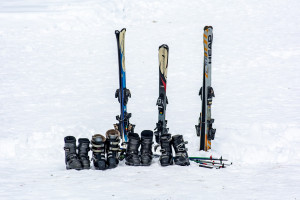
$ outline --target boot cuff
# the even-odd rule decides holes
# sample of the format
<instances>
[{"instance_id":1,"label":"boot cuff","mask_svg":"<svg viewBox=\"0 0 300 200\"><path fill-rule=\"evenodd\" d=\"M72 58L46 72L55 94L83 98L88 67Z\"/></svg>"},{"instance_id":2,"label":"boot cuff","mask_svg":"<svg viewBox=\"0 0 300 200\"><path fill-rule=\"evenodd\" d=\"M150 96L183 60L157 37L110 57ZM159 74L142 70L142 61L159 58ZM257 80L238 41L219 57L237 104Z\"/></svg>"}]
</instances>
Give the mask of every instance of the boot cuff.
<instances>
[{"instance_id":1,"label":"boot cuff","mask_svg":"<svg viewBox=\"0 0 300 200\"><path fill-rule=\"evenodd\" d=\"M80 143L88 143L89 145L90 142L88 138L79 138L78 141Z\"/></svg>"},{"instance_id":2,"label":"boot cuff","mask_svg":"<svg viewBox=\"0 0 300 200\"><path fill-rule=\"evenodd\" d=\"M149 130L143 130L141 133L141 137L144 138L142 137L149 138L153 138L153 131Z\"/></svg>"},{"instance_id":3,"label":"boot cuff","mask_svg":"<svg viewBox=\"0 0 300 200\"><path fill-rule=\"evenodd\" d=\"M64 139L65 143L76 143L76 138L73 136L66 136Z\"/></svg>"},{"instance_id":4,"label":"boot cuff","mask_svg":"<svg viewBox=\"0 0 300 200\"><path fill-rule=\"evenodd\" d=\"M172 136L173 140L182 140L183 138L183 136L181 135L174 135Z\"/></svg>"},{"instance_id":5,"label":"boot cuff","mask_svg":"<svg viewBox=\"0 0 300 200\"><path fill-rule=\"evenodd\" d=\"M138 134L136 133L130 133L129 132L128 137L132 139L136 139L139 140L140 138Z\"/></svg>"},{"instance_id":6,"label":"boot cuff","mask_svg":"<svg viewBox=\"0 0 300 200\"><path fill-rule=\"evenodd\" d=\"M96 134L92 136L92 141L96 143L101 142L105 142L106 138L102 135L100 134Z\"/></svg>"},{"instance_id":7,"label":"boot cuff","mask_svg":"<svg viewBox=\"0 0 300 200\"><path fill-rule=\"evenodd\" d=\"M106 132L106 137L109 138L115 138L120 137L120 132L119 131L114 129L111 129Z\"/></svg>"}]
</instances>

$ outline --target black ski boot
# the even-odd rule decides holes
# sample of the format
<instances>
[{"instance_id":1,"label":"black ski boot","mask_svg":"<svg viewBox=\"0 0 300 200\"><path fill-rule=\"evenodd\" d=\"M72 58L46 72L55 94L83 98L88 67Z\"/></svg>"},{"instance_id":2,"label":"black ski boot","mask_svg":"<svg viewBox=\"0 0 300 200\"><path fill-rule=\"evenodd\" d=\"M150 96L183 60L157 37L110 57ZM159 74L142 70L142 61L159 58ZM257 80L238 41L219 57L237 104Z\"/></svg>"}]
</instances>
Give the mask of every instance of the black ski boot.
<instances>
[{"instance_id":1,"label":"black ski boot","mask_svg":"<svg viewBox=\"0 0 300 200\"><path fill-rule=\"evenodd\" d=\"M106 132L107 154L107 160L108 168L113 168L117 167L118 163L119 163L118 156L120 149L119 145L120 141L120 132L116 130L112 129Z\"/></svg>"},{"instance_id":2,"label":"black ski boot","mask_svg":"<svg viewBox=\"0 0 300 200\"><path fill-rule=\"evenodd\" d=\"M147 166L151 165L153 156L152 148L153 140L153 131L149 130L145 130L141 132L141 165L146 166Z\"/></svg>"},{"instance_id":3,"label":"black ski boot","mask_svg":"<svg viewBox=\"0 0 300 200\"><path fill-rule=\"evenodd\" d=\"M126 165L139 166L140 164L140 159L138 153L138 151L140 143L140 138L138 134L136 133L129 133L128 138L129 140L127 146L125 158L126 162L125 163Z\"/></svg>"},{"instance_id":4,"label":"black ski boot","mask_svg":"<svg viewBox=\"0 0 300 200\"><path fill-rule=\"evenodd\" d=\"M161 154L159 161L160 161L161 165L161 166L165 166L172 165L173 163L172 149L171 145L172 137L171 139L171 134L162 134L160 138Z\"/></svg>"},{"instance_id":5,"label":"black ski boot","mask_svg":"<svg viewBox=\"0 0 300 200\"><path fill-rule=\"evenodd\" d=\"M90 142L89 139L85 138L80 138L78 141L79 145L78 143L78 155L80 160L83 167L83 169L90 169L90 160L88 154L89 150L90 152L90 148L89 146Z\"/></svg>"},{"instance_id":6,"label":"black ski boot","mask_svg":"<svg viewBox=\"0 0 300 200\"><path fill-rule=\"evenodd\" d=\"M72 169L81 170L82 168L81 162L80 161L76 153L76 138L72 136L68 136L64 138L65 145L64 147L65 153L65 157L66 169Z\"/></svg>"},{"instance_id":7,"label":"black ski boot","mask_svg":"<svg viewBox=\"0 0 300 200\"><path fill-rule=\"evenodd\" d=\"M106 139L103 135L99 134L94 134L96 135L92 136L91 145L92 143L93 158L92 158L94 165L95 168L100 170L104 170L106 169L105 152L105 143Z\"/></svg>"},{"instance_id":8,"label":"black ski boot","mask_svg":"<svg viewBox=\"0 0 300 200\"><path fill-rule=\"evenodd\" d=\"M185 144L189 143L188 142L183 140L183 136L181 135L175 135L173 136L172 137L172 141L173 147L175 151L176 155L175 154L174 161L176 165L178 165L185 166L190 165L189 160L189 159L187 151L189 149L185 148Z\"/></svg>"}]
</instances>

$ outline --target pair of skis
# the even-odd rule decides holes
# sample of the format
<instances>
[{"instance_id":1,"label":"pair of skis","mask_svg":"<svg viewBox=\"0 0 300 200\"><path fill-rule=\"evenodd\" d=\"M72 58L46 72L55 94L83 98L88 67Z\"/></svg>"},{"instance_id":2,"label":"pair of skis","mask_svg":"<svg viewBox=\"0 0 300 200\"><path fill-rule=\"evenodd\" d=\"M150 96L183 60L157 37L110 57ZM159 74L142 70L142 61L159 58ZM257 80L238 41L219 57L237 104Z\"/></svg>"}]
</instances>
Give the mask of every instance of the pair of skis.
<instances>
[{"instance_id":1,"label":"pair of skis","mask_svg":"<svg viewBox=\"0 0 300 200\"><path fill-rule=\"evenodd\" d=\"M212 125L214 121L211 117L211 112L212 98L215 96L213 88L211 86L211 67L212 49L213 35L212 30L213 32L213 26L205 26L204 29L203 39L204 49L204 54L203 77L203 84L199 92L202 102L202 110L197 125L195 125L196 130L196 134L200 137L200 150L208 151L211 147L211 140L214 140L216 129L212 129Z\"/></svg>"}]
</instances>

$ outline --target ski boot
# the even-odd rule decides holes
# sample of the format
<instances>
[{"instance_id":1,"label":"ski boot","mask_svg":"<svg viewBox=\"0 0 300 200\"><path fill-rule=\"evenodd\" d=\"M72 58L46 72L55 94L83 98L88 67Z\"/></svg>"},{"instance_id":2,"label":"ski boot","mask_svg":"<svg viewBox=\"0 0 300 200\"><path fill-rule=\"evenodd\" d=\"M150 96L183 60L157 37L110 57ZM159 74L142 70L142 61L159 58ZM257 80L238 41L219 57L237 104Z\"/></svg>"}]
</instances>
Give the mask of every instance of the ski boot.
<instances>
[{"instance_id":1,"label":"ski boot","mask_svg":"<svg viewBox=\"0 0 300 200\"><path fill-rule=\"evenodd\" d=\"M153 156L152 148L153 140L153 132L150 130L145 130L141 132L141 165L146 166L147 166L151 165Z\"/></svg>"},{"instance_id":2,"label":"ski boot","mask_svg":"<svg viewBox=\"0 0 300 200\"><path fill-rule=\"evenodd\" d=\"M107 155L107 160L108 168L113 168L117 167L118 163L119 163L118 156L120 148L119 146L120 140L120 132L116 130L112 129L106 132L106 141L107 145L106 149Z\"/></svg>"},{"instance_id":3,"label":"ski boot","mask_svg":"<svg viewBox=\"0 0 300 200\"><path fill-rule=\"evenodd\" d=\"M95 168L100 170L104 170L106 169L105 152L105 143L106 139L103 135L99 134L94 134L96 135L92 136L91 144L92 144L93 157L92 158Z\"/></svg>"},{"instance_id":4,"label":"ski boot","mask_svg":"<svg viewBox=\"0 0 300 200\"><path fill-rule=\"evenodd\" d=\"M65 145L64 147L65 153L65 157L66 169L73 169L80 170L82 169L82 165L76 153L76 138L72 136L68 136L64 138Z\"/></svg>"},{"instance_id":5,"label":"ski boot","mask_svg":"<svg viewBox=\"0 0 300 200\"><path fill-rule=\"evenodd\" d=\"M172 138L171 139L171 134L162 134L160 138L160 143L161 151L160 149L161 155L159 159L161 166L166 166L171 165L173 164L173 160L171 144Z\"/></svg>"},{"instance_id":6,"label":"ski boot","mask_svg":"<svg viewBox=\"0 0 300 200\"><path fill-rule=\"evenodd\" d=\"M89 150L90 152L90 148L89 146L90 142L89 139L85 138L80 138L78 141L79 145L78 146L78 155L80 160L83 167L83 169L90 169L90 162L88 154Z\"/></svg>"},{"instance_id":7,"label":"ski boot","mask_svg":"<svg viewBox=\"0 0 300 200\"><path fill-rule=\"evenodd\" d=\"M140 138L138 134L136 133L129 133L128 138L129 140L127 146L125 158L126 162L124 163L127 165L135 166L139 166L140 164L140 159L138 153L138 151L140 143Z\"/></svg>"},{"instance_id":8,"label":"ski boot","mask_svg":"<svg viewBox=\"0 0 300 200\"><path fill-rule=\"evenodd\" d=\"M174 161L176 165L185 166L190 165L189 160L188 154L187 151L189 149L185 148L185 144L189 143L188 142L183 140L183 136L181 135L175 135L173 136L172 137L172 144L176 154L174 158Z\"/></svg>"}]
</instances>

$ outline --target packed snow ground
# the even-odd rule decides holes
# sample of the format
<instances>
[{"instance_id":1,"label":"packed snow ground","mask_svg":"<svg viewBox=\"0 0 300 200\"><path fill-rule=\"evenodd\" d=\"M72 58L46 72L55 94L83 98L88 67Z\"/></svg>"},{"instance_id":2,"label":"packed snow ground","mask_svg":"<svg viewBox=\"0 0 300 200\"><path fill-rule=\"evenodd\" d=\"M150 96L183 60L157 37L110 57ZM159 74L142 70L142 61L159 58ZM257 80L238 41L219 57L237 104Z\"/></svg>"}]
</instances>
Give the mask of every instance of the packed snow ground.
<instances>
[{"instance_id":1,"label":"packed snow ground","mask_svg":"<svg viewBox=\"0 0 300 200\"><path fill-rule=\"evenodd\" d=\"M16 1L2 0L0 4L0 175L0 199L202 199L206 198L223 199L300 199L300 116L300 68L300 26L297 20L300 1L212 1L118 1L40 0ZM63 138L68 135L91 138L94 133L104 134L116 122L115 117L119 112L119 104L113 96L118 84L117 50L114 30L127 27L125 47L126 51L127 86L133 95L128 104L128 111L133 114L131 122L135 124L137 134L146 129L153 129L157 120L156 100L158 95L158 46L164 43L168 44L170 49L167 94L169 101L167 109L168 126L172 134L183 134L188 146L190 156L224 156L234 163L227 169L215 170L199 168L195 162L188 167L173 166L162 168L156 158L150 167L130 167L121 162L118 168L104 171L88 170L81 171L65 170L63 144ZM213 101L212 115L215 119L216 137L212 144L213 149L210 153L199 152L199 139L196 135L194 126L197 122L201 107L198 91L201 85L203 56L202 34L204 25L212 25L214 29L212 72L212 81L216 96Z\"/></svg>"}]
</instances>

